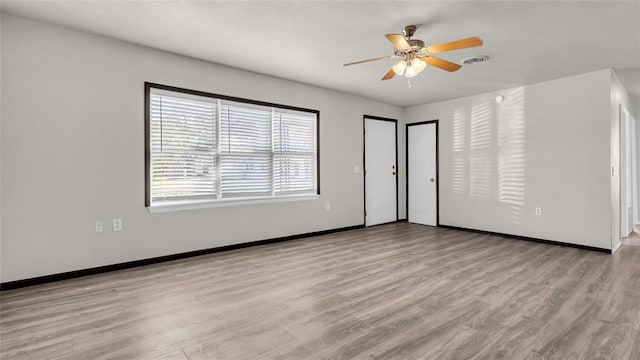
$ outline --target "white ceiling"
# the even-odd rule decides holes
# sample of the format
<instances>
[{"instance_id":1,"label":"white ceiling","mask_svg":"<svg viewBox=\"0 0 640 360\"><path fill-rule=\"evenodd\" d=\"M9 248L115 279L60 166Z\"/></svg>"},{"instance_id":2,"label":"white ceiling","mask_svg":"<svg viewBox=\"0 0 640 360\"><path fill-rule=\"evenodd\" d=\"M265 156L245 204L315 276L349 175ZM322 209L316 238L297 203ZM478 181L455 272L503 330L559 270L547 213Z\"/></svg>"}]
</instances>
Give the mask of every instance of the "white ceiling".
<instances>
[{"instance_id":1,"label":"white ceiling","mask_svg":"<svg viewBox=\"0 0 640 360\"><path fill-rule=\"evenodd\" d=\"M5 1L0 4L2 12L61 25L230 66L363 96L399 106L415 105L549 80L612 67L635 98L640 99L640 1L410 1L125 1ZM379 80L392 64L392 59L343 68L342 63L392 54L393 48L382 35L389 33L400 33L403 25L419 25L415 38L434 44L474 36L484 38L484 47L441 53L442 58L459 63L465 57L482 54L492 57L487 63L464 66L459 72L451 73L429 67L408 84L407 79L397 77L389 81Z\"/></svg>"}]
</instances>

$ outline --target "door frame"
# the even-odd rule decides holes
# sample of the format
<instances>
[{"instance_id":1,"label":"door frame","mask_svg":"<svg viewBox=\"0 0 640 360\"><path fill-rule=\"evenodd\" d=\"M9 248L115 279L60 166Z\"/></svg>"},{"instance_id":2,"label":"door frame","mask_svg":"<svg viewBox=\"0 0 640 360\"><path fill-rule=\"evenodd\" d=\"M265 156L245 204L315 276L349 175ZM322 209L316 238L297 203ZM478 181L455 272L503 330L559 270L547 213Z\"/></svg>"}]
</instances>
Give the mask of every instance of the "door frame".
<instances>
[{"instance_id":1,"label":"door frame","mask_svg":"<svg viewBox=\"0 0 640 360\"><path fill-rule=\"evenodd\" d=\"M619 207L620 208L619 223L620 231L619 235L622 240L630 234L625 233L629 230L624 228L623 223L627 223L629 216L626 206L626 200L627 192L631 191L632 198L631 217L631 223L626 225L631 227L631 232L633 232L635 227L640 220L640 211L638 201L638 191L640 191L637 185L640 170L637 166L638 158L637 152L638 148L637 127L640 125L633 115L621 104L619 106L619 138L620 152L618 168L619 168L619 194L620 198ZM631 156L631 168L626 169L626 155ZM630 177L632 182L630 190L626 188L627 177ZM629 154L626 153L627 147L631 148ZM621 177L624 167L625 177ZM625 157L623 165L623 152ZM630 143L627 144L627 137Z\"/></svg>"},{"instance_id":2,"label":"door frame","mask_svg":"<svg viewBox=\"0 0 640 360\"><path fill-rule=\"evenodd\" d=\"M435 153L436 161L436 227L440 226L439 217L439 146L439 119L424 121L406 124L405 135L405 145L406 149L405 161L406 165L405 170L406 170L405 177L406 182L405 186L406 192L406 216L408 222L409 214L409 203L410 199L409 188L409 174L410 170L409 163L409 127L419 125L435 124L435 141L436 155Z\"/></svg>"},{"instance_id":3,"label":"door frame","mask_svg":"<svg viewBox=\"0 0 640 360\"><path fill-rule=\"evenodd\" d=\"M396 184L395 188L396 192L396 221L398 221L398 152L398 119L387 118L376 116L363 114L363 160L362 164L363 174L363 223L366 226L366 180L366 119L391 122L395 123L394 124L395 130L395 156L396 178Z\"/></svg>"}]
</instances>

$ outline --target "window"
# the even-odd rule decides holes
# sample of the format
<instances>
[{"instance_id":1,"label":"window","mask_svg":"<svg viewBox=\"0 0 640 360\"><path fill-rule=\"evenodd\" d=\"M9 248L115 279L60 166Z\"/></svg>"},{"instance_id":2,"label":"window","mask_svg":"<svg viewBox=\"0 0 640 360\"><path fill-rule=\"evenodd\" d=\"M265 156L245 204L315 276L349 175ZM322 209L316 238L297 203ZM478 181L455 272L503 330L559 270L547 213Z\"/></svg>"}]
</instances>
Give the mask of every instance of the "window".
<instances>
[{"instance_id":1,"label":"window","mask_svg":"<svg viewBox=\"0 0 640 360\"><path fill-rule=\"evenodd\" d=\"M241 200L280 199L319 194L318 173L317 132L319 115L318 111L247 100L154 84L145 83L146 177L146 206L150 207L166 205L231 202Z\"/></svg>"}]
</instances>

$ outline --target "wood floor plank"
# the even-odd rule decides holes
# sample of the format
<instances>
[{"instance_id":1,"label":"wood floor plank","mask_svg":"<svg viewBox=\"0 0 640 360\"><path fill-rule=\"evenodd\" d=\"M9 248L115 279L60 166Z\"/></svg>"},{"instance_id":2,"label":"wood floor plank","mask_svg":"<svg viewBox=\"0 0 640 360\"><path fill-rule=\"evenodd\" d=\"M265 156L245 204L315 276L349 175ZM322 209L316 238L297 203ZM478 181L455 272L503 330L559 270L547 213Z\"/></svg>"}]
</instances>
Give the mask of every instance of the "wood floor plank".
<instances>
[{"instance_id":1,"label":"wood floor plank","mask_svg":"<svg viewBox=\"0 0 640 360\"><path fill-rule=\"evenodd\" d=\"M153 360L189 360L184 352L180 349L181 350L172 351L172 352L161 356Z\"/></svg>"},{"instance_id":2,"label":"wood floor plank","mask_svg":"<svg viewBox=\"0 0 640 360\"><path fill-rule=\"evenodd\" d=\"M236 250L9 291L0 293L0 359L63 359L147 359L151 360L252 359L272 360L353 359L640 359L640 236L634 234L614 255L469 232L402 223L379 226Z\"/></svg>"},{"instance_id":3,"label":"wood floor plank","mask_svg":"<svg viewBox=\"0 0 640 360\"><path fill-rule=\"evenodd\" d=\"M627 327L601 321L597 325L593 327L593 331L590 338L587 346L585 346L584 351L581 355L582 358L589 359L609 358L618 359L630 359L632 348L635 341L636 331Z\"/></svg>"}]
</instances>

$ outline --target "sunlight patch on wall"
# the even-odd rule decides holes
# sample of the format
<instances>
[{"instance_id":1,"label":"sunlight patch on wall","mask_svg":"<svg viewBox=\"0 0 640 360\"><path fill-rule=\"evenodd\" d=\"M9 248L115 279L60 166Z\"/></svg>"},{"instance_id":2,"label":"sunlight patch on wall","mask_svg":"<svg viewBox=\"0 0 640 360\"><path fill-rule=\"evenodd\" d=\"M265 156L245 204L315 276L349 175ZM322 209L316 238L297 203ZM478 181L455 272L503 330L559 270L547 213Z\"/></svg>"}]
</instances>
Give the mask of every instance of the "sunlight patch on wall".
<instances>
[{"instance_id":1,"label":"sunlight patch on wall","mask_svg":"<svg viewBox=\"0 0 640 360\"><path fill-rule=\"evenodd\" d=\"M504 94L506 100L496 106L498 160L497 168L498 184L498 200L511 206L510 216L513 223L520 224L522 220L522 213L525 202L525 127L524 100L524 88L520 87L512 90Z\"/></svg>"},{"instance_id":2,"label":"sunlight patch on wall","mask_svg":"<svg viewBox=\"0 0 640 360\"><path fill-rule=\"evenodd\" d=\"M526 188L525 130L525 100L524 87L501 91L500 97L487 96L476 98L476 102L455 107L452 114L451 164L451 189L454 194L478 198L482 204L499 206L501 216L507 216L510 223L523 224Z\"/></svg>"},{"instance_id":3,"label":"sunlight patch on wall","mask_svg":"<svg viewBox=\"0 0 640 360\"><path fill-rule=\"evenodd\" d=\"M491 132L492 104L488 101L473 105L471 109L469 146L470 152L469 174L470 190L470 195L476 197L489 197L491 188L491 140L492 136Z\"/></svg>"},{"instance_id":4,"label":"sunlight patch on wall","mask_svg":"<svg viewBox=\"0 0 640 360\"><path fill-rule=\"evenodd\" d=\"M465 139L465 134L466 118L465 109L458 109L454 111L453 124L453 135L452 150L455 152L459 152L464 151Z\"/></svg>"},{"instance_id":5,"label":"sunlight patch on wall","mask_svg":"<svg viewBox=\"0 0 640 360\"><path fill-rule=\"evenodd\" d=\"M466 175L465 166L465 139L466 117L466 113L465 109L458 109L454 111L453 124L453 131L452 152L453 156L452 173L452 190L454 193L463 194L465 193L465 179Z\"/></svg>"},{"instance_id":6,"label":"sunlight patch on wall","mask_svg":"<svg viewBox=\"0 0 640 360\"><path fill-rule=\"evenodd\" d=\"M454 156L452 167L452 183L451 188L454 193L463 194L465 193L465 163L464 154L460 154L457 158Z\"/></svg>"}]
</instances>

